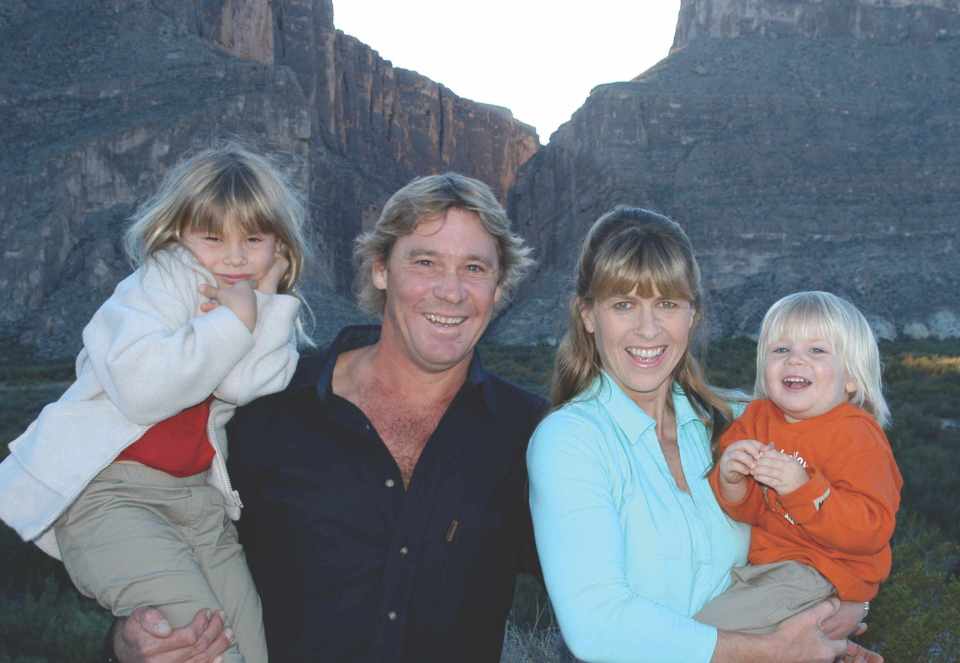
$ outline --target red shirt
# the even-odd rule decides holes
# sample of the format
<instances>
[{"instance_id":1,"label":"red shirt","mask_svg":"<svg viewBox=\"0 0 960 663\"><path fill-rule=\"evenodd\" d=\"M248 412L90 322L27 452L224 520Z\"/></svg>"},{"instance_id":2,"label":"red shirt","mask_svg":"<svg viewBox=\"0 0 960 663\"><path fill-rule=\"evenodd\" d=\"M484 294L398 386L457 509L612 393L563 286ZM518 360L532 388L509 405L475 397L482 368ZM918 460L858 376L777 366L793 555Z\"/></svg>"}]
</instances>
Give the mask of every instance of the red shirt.
<instances>
[{"instance_id":1,"label":"red shirt","mask_svg":"<svg viewBox=\"0 0 960 663\"><path fill-rule=\"evenodd\" d=\"M115 460L135 461L178 477L187 477L206 471L211 465L215 452L207 434L207 425L212 397L150 427L143 436L125 449Z\"/></svg>"}]
</instances>

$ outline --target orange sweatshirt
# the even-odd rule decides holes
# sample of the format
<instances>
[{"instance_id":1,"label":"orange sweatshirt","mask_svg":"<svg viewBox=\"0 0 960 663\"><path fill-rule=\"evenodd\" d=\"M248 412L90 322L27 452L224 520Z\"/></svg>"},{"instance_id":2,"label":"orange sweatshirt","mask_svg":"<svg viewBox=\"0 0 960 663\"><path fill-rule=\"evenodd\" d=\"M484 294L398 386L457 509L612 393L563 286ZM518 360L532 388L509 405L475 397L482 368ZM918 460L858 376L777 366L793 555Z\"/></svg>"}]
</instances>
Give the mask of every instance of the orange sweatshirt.
<instances>
[{"instance_id":1,"label":"orange sweatshirt","mask_svg":"<svg viewBox=\"0 0 960 663\"><path fill-rule=\"evenodd\" d=\"M720 438L720 451L739 439L753 439L797 457L805 466L809 481L791 493L780 495L748 478L749 486L744 501L735 504L724 499L719 489L718 465L712 469L709 479L721 506L732 518L752 525L749 560L753 565L792 560L812 566L833 584L842 600L871 601L891 570L891 544L903 481L886 436L871 415L856 406L844 403L821 416L790 424L770 400L756 400Z\"/></svg>"}]
</instances>

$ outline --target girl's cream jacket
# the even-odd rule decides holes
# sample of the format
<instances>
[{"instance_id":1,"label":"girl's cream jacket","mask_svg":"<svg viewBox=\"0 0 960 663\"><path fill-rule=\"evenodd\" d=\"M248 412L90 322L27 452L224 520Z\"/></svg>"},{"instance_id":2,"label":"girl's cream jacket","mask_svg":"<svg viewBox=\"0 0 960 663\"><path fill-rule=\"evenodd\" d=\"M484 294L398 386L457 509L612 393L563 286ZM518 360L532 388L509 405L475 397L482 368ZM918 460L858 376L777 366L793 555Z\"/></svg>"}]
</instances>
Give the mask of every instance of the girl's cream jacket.
<instances>
[{"instance_id":1,"label":"girl's cream jacket","mask_svg":"<svg viewBox=\"0 0 960 663\"><path fill-rule=\"evenodd\" d=\"M51 525L100 471L153 425L214 395L207 434L216 451L208 481L225 495L227 512L232 519L239 518L241 502L230 483L225 464L227 449L225 427L236 407L287 387L298 362L295 325L300 303L294 296L256 293L258 313L255 331L251 332L225 305L205 314L200 312L200 283L216 285L215 278L184 248L179 246L154 253L139 269L123 280L83 330L83 348L76 361L76 379L59 400L46 406L22 435L10 444L10 454L0 465L0 517L22 536L58 559L59 551Z\"/></svg>"}]
</instances>

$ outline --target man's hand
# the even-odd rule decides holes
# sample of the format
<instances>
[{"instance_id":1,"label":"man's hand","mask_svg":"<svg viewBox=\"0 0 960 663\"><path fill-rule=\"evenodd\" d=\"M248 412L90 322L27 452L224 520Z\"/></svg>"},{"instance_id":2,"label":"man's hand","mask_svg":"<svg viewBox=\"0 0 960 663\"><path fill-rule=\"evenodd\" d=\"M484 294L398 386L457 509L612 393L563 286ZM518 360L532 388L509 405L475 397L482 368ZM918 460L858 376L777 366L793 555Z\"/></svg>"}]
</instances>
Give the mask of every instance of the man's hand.
<instances>
[{"instance_id":1,"label":"man's hand","mask_svg":"<svg viewBox=\"0 0 960 663\"><path fill-rule=\"evenodd\" d=\"M252 333L256 325L257 317L257 307L253 284L249 281L239 281L229 286L223 287L214 287L207 284L202 284L199 289L202 295L212 300L201 305L201 312L206 313L220 305L227 306L247 327Z\"/></svg>"},{"instance_id":2,"label":"man's hand","mask_svg":"<svg viewBox=\"0 0 960 663\"><path fill-rule=\"evenodd\" d=\"M224 627L223 614L209 610L200 610L190 624L174 630L156 608L138 608L128 618L118 619L113 628L113 646L117 659L122 663L220 663L223 658L219 656L228 649L233 640L233 633Z\"/></svg>"},{"instance_id":3,"label":"man's hand","mask_svg":"<svg viewBox=\"0 0 960 663\"><path fill-rule=\"evenodd\" d=\"M772 488L781 496L793 492L807 482L809 478L804 468L795 457L776 450L772 443L762 453L752 471L753 477L760 483Z\"/></svg>"}]
</instances>

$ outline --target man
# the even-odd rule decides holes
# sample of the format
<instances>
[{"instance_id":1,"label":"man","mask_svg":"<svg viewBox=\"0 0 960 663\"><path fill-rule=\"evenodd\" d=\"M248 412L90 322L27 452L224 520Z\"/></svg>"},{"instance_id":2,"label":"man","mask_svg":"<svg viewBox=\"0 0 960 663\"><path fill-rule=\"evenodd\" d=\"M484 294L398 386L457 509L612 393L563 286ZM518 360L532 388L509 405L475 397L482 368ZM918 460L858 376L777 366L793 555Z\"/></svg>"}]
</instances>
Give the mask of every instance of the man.
<instances>
[{"instance_id":1,"label":"man","mask_svg":"<svg viewBox=\"0 0 960 663\"><path fill-rule=\"evenodd\" d=\"M495 311L503 305L531 263L521 239L510 233L508 218L487 185L454 173L416 179L389 198L374 229L356 240L359 304L382 317L382 328L345 328L324 355L303 360L289 388L239 410L230 427L230 472L246 506L238 529L262 599L271 661L498 661L517 570L536 568L526 497L524 453L528 438L545 408L544 402L484 371L473 351ZM192 624L171 632L155 611L140 611L114 629L113 645L122 661L208 661L226 648L230 635L219 615L199 614Z\"/></svg>"}]
</instances>

